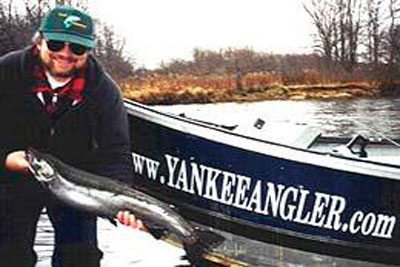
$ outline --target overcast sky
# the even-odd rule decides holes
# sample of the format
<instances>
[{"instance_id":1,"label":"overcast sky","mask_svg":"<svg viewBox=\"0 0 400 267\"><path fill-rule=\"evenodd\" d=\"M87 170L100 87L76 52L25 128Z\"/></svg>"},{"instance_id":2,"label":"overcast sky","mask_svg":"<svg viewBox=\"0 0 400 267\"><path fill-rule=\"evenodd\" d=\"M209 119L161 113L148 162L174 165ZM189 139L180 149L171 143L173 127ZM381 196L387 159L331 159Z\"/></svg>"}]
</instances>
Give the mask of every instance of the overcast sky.
<instances>
[{"instance_id":1,"label":"overcast sky","mask_svg":"<svg viewBox=\"0 0 400 267\"><path fill-rule=\"evenodd\" d=\"M191 59L194 47L217 50L221 48L233 47L237 48L250 47L257 51L281 53L305 53L311 51L311 35L314 30L309 17L302 7L302 0L162 0L149 0L137 1L115 0L98 0L89 1L91 5L89 10L93 16L98 18L112 26L117 34L126 39L126 49L135 59L138 67L154 68L162 61L167 62L173 58L186 59Z\"/></svg>"}]
</instances>

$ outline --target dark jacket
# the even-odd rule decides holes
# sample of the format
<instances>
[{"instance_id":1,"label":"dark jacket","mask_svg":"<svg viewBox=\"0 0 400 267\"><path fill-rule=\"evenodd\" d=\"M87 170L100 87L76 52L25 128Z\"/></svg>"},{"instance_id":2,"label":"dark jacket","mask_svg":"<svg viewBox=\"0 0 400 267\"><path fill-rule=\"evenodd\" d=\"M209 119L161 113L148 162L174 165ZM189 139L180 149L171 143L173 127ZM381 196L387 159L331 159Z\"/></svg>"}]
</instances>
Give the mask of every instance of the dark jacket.
<instances>
[{"instance_id":1,"label":"dark jacket","mask_svg":"<svg viewBox=\"0 0 400 267\"><path fill-rule=\"evenodd\" d=\"M7 177L14 176L5 170L4 165L7 154L16 150L22 150L28 147L32 147L49 152L75 167L120 180L131 181L132 175L132 163L130 151L130 145L127 116L122 97L115 83L101 67L92 55L88 57L88 65L85 76L84 101L70 109L54 122L50 119L50 115L44 111L42 104L35 94L31 93L34 82L33 72L30 66L33 57L28 49L7 54L0 58L0 175Z\"/></svg>"}]
</instances>

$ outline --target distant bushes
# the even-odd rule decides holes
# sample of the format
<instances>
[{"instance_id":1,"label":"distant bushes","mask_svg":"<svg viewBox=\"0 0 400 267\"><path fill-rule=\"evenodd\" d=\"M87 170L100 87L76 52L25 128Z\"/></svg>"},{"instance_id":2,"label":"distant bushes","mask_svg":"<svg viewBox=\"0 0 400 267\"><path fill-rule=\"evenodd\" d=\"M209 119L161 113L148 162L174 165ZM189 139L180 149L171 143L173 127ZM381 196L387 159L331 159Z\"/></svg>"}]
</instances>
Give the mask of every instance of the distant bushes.
<instances>
[{"instance_id":1,"label":"distant bushes","mask_svg":"<svg viewBox=\"0 0 400 267\"><path fill-rule=\"evenodd\" d=\"M294 99L299 100L313 98L324 99L340 97L342 98L357 97L371 97L378 96L380 92L375 84L371 82L343 82L337 83L333 81L327 82L326 77L320 76L320 80L315 73L311 83L302 76L297 76L298 80L294 79L291 75L290 82L286 82L287 78L279 74L275 74L266 72L258 72L256 73L248 73L240 77L240 87L237 86L237 77L230 75L205 75L201 76L177 74L154 74L139 78L130 78L121 83L121 86L125 97L137 101L148 104L204 103L236 101L254 101L278 99Z\"/></svg>"}]
</instances>

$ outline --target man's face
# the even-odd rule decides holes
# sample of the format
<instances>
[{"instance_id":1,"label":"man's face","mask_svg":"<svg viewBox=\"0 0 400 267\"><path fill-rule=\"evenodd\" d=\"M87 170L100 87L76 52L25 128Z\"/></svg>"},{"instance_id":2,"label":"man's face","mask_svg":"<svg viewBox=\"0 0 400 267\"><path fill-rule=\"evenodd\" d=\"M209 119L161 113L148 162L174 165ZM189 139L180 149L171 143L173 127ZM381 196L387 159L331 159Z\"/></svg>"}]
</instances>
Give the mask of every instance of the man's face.
<instances>
[{"instance_id":1,"label":"man's face","mask_svg":"<svg viewBox=\"0 0 400 267\"><path fill-rule=\"evenodd\" d=\"M40 52L40 57L46 69L53 77L58 78L64 78L71 77L75 69L79 69L83 67L86 63L88 55L88 51L81 55L77 55L73 53L69 45L64 45L62 49L56 52L49 50L46 40L43 37L37 46Z\"/></svg>"}]
</instances>

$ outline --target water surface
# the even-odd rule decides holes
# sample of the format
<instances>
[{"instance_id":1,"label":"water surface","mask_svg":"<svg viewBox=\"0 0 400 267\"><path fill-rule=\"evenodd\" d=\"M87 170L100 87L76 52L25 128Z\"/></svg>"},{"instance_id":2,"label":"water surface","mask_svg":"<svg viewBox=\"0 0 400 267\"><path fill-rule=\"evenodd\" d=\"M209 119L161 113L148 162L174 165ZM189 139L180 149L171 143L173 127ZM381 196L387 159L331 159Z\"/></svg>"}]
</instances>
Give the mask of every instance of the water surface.
<instances>
[{"instance_id":1,"label":"water surface","mask_svg":"<svg viewBox=\"0 0 400 267\"><path fill-rule=\"evenodd\" d=\"M164 106L157 106L156 108L162 111L166 111L178 114L184 113L187 116L207 121L211 121L222 124L232 125L250 121L254 121L259 118L272 123L276 122L281 123L305 124L318 127L321 129L323 135L338 136L352 136L358 132L368 137L375 137L382 135L392 138L400 138L400 98L381 98L378 99L325 100L327 101L314 100L304 101L266 101L250 103L229 103L207 104L199 104Z\"/></svg>"}]
</instances>

